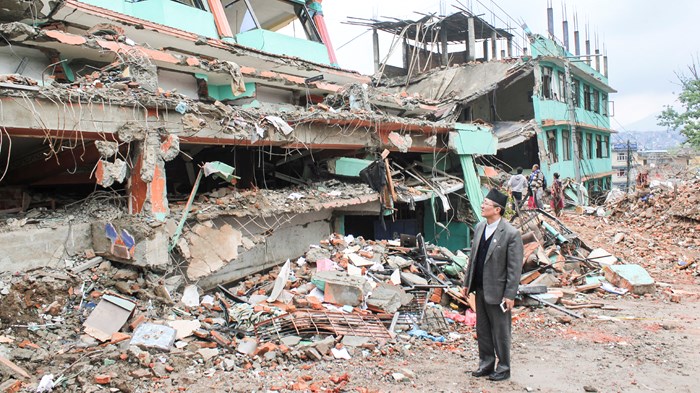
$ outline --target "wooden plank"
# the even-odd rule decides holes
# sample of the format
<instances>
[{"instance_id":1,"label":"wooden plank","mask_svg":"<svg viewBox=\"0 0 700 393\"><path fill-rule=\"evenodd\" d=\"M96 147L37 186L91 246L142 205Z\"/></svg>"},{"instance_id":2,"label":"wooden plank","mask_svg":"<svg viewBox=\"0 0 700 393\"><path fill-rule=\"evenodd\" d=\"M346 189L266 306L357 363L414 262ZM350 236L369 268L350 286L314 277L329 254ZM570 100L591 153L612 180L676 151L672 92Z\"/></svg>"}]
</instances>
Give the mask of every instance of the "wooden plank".
<instances>
[{"instance_id":1,"label":"wooden plank","mask_svg":"<svg viewBox=\"0 0 700 393\"><path fill-rule=\"evenodd\" d=\"M522 285L526 285L530 283L539 277L541 274L538 269L533 271L529 272L522 275L521 278L520 282Z\"/></svg>"},{"instance_id":2,"label":"wooden plank","mask_svg":"<svg viewBox=\"0 0 700 393\"><path fill-rule=\"evenodd\" d=\"M598 283L595 283L583 285L575 287L575 291L578 292L585 292L598 288L602 285L599 281Z\"/></svg>"}]
</instances>

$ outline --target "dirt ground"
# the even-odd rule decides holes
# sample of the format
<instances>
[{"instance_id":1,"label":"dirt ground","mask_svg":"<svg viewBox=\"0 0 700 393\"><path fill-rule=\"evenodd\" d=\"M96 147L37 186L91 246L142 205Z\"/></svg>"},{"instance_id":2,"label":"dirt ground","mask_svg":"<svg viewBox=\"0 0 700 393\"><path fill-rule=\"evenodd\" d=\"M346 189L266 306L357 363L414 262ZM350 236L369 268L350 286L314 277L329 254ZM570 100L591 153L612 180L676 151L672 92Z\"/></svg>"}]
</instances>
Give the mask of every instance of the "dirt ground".
<instances>
[{"instance_id":1,"label":"dirt ground","mask_svg":"<svg viewBox=\"0 0 700 393\"><path fill-rule=\"evenodd\" d=\"M220 374L208 379L201 379L188 387L192 392L219 391L241 392L266 391L283 386L289 387L305 376L312 377L309 382L327 380L329 376L349 373L349 382L341 391L368 391L395 392L574 392L581 391L616 392L696 392L700 389L694 367L700 360L700 308L697 296L689 297L679 304L655 299L612 299L605 302L615 305L620 311L590 312L587 317L564 324L557 322L560 312L541 309L526 312L515 322L512 353L512 376L509 381L497 382L471 377L467 372L478 366L476 342L468 330L462 330L468 338L454 348L448 345L418 343L385 357L307 363L310 367L307 371L295 366L286 369ZM396 372L416 375L410 382L396 382L391 375ZM600 320L605 316L619 319Z\"/></svg>"},{"instance_id":2,"label":"dirt ground","mask_svg":"<svg viewBox=\"0 0 700 393\"><path fill-rule=\"evenodd\" d=\"M339 391L424 392L582 392L587 391L610 392L698 392L700 381L694 368L700 361L700 279L690 270L680 271L667 266L654 269L649 271L658 284L656 293L645 297L605 295L591 295L615 310L587 309L577 311L585 317L578 319L565 318L558 310L539 308L520 308L515 311L512 356L512 376L509 381L497 382L471 377L468 372L477 367L477 346L471 329L463 326L458 331L464 338L454 343L439 343L404 341L386 356L309 363L307 371L295 366L279 370L250 371L243 373L218 374L210 379L203 379L190 386L191 391L266 391L279 387L290 387L301 378L309 384L347 373L349 382ZM590 247L603 247L613 252L625 250L625 255L631 254L624 244L612 243L613 235L620 229L616 224L601 218L569 215L561 219L584 238L594 240L588 242ZM392 374L398 372L411 377L407 382L396 382ZM670 302L668 293L671 289L682 297L680 303ZM631 239L636 231L627 229ZM630 259L628 263L645 262Z\"/></svg>"}]
</instances>

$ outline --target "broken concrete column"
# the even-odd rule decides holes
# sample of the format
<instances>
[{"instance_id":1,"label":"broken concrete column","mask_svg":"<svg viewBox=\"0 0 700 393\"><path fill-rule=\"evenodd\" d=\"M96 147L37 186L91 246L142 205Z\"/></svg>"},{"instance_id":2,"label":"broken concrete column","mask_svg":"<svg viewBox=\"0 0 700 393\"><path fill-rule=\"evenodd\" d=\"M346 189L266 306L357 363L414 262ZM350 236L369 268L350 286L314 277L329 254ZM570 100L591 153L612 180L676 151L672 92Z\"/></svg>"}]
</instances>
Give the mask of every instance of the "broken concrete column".
<instances>
[{"instance_id":1,"label":"broken concrete column","mask_svg":"<svg viewBox=\"0 0 700 393\"><path fill-rule=\"evenodd\" d=\"M166 194L167 194L164 163L159 154L160 145L156 137L154 146L153 138L148 138L151 142L136 142L136 146L134 154L134 163L128 188L129 194L129 208L131 213L136 213L147 212L151 214L160 221L164 221L169 212Z\"/></svg>"},{"instance_id":2,"label":"broken concrete column","mask_svg":"<svg viewBox=\"0 0 700 393\"><path fill-rule=\"evenodd\" d=\"M107 188L112 186L115 182L120 183L124 181L127 174L127 165L125 161L117 158L113 163L102 159L98 161L95 173L96 182L103 187Z\"/></svg>"}]
</instances>

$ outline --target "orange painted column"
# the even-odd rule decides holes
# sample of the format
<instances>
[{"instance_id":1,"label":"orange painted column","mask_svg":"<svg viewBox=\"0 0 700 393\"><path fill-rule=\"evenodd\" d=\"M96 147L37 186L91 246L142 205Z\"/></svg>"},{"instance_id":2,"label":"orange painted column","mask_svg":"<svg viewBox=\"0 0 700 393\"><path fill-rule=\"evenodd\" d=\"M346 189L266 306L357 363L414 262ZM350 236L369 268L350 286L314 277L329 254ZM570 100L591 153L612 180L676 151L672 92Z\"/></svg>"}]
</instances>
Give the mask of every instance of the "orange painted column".
<instances>
[{"instance_id":1,"label":"orange painted column","mask_svg":"<svg viewBox=\"0 0 700 393\"><path fill-rule=\"evenodd\" d=\"M309 9L320 35L322 40L326 47L328 52L330 62L332 66L339 67L338 63L325 22L322 9L322 0L307 0L306 4Z\"/></svg>"},{"instance_id":2,"label":"orange painted column","mask_svg":"<svg viewBox=\"0 0 700 393\"><path fill-rule=\"evenodd\" d=\"M225 13L221 0L208 0L209 7L214 17L215 22L220 38L233 38L233 33Z\"/></svg>"},{"instance_id":3,"label":"orange painted column","mask_svg":"<svg viewBox=\"0 0 700 393\"><path fill-rule=\"evenodd\" d=\"M158 145L154 145L140 141L136 143L134 155L133 166L127 187L129 210L130 214L147 213L160 221L164 221L169 213L169 209L167 197L166 176L164 161L159 155L163 147ZM147 155L156 158L148 160L143 159ZM144 172L149 172L152 174L146 176L146 180L144 180ZM144 165L153 165L153 168L148 168L144 169Z\"/></svg>"},{"instance_id":4,"label":"orange painted column","mask_svg":"<svg viewBox=\"0 0 700 393\"><path fill-rule=\"evenodd\" d=\"M137 143L142 146L136 147L135 159L127 187L129 212L131 214L136 214L141 213L147 200L148 186L146 182L141 179L141 170L143 163L142 143Z\"/></svg>"}]
</instances>

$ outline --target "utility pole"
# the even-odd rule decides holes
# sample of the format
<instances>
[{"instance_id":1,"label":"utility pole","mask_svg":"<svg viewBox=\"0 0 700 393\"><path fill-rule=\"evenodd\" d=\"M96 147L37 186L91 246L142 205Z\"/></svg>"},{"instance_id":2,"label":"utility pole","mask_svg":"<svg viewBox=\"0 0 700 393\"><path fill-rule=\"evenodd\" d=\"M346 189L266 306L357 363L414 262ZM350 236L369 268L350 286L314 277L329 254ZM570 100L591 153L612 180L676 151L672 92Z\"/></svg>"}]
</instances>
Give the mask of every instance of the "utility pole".
<instances>
[{"instance_id":1,"label":"utility pole","mask_svg":"<svg viewBox=\"0 0 700 393\"><path fill-rule=\"evenodd\" d=\"M576 130L576 126L575 107L573 97L573 82L571 77L570 62L569 58L565 58L565 69L566 89L567 87L566 96L567 106L569 114L570 131L573 144L573 159L575 180L577 185L577 196L579 204L583 205L583 197L581 189L580 153L578 149L578 136Z\"/></svg>"},{"instance_id":2,"label":"utility pole","mask_svg":"<svg viewBox=\"0 0 700 393\"><path fill-rule=\"evenodd\" d=\"M626 159L627 157L626 163L627 161L626 178L626 192L629 192L630 186L630 181L631 161L631 153L630 142L628 138L627 143L627 154Z\"/></svg>"}]
</instances>

